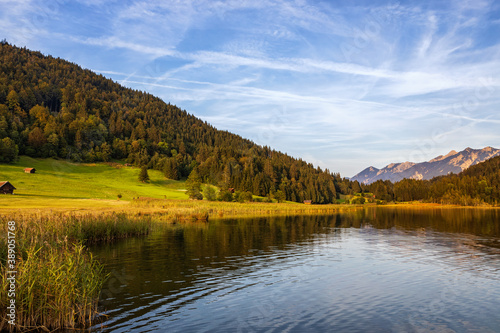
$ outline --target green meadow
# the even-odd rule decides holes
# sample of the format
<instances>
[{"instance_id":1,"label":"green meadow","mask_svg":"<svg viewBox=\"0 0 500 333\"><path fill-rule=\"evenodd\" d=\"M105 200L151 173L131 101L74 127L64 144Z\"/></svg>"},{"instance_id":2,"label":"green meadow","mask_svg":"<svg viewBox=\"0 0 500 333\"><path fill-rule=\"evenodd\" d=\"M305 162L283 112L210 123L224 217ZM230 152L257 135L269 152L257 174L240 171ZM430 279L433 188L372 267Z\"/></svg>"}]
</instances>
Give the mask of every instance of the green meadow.
<instances>
[{"instance_id":1,"label":"green meadow","mask_svg":"<svg viewBox=\"0 0 500 333\"><path fill-rule=\"evenodd\" d=\"M0 181L8 181L17 188L12 195L0 195L0 207L7 208L63 207L75 207L121 205L134 198L141 197L176 199L187 199L184 187L184 181L167 180L159 170L147 170L150 178L150 183L142 183L137 180L140 169L118 163L78 164L64 160L46 159L38 159L22 156L15 164L0 164ZM36 168L36 174L23 173L26 167ZM117 200L120 194L122 199Z\"/></svg>"},{"instance_id":2,"label":"green meadow","mask_svg":"<svg viewBox=\"0 0 500 333\"><path fill-rule=\"evenodd\" d=\"M66 160L46 159L37 159L21 156L17 162L12 164L0 164L0 181L8 181L17 188L12 195L6 194L0 195L0 214L8 214L21 208L25 213L41 212L50 213L54 210L73 212L81 211L94 214L102 212L116 211L131 214L150 212L177 216L207 213L210 217L219 216L228 216L309 213L324 213L339 209L339 205L308 205L292 202L279 203L248 202L244 203L232 202L216 202L189 200L186 192L184 180L178 181L166 179L160 171L148 170L150 181L144 184L138 180L139 168L115 162L109 163L74 163ZM36 173L32 174L25 173L24 168L36 168ZM264 198L254 196L262 201Z\"/></svg>"}]
</instances>

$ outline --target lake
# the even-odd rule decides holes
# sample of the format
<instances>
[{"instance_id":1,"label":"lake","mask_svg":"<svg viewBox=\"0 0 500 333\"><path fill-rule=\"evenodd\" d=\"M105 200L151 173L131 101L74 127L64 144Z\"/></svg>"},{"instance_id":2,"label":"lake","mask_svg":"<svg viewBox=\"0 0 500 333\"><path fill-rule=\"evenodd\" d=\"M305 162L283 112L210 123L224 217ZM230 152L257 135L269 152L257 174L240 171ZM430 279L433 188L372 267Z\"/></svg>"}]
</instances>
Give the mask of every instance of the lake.
<instances>
[{"instance_id":1,"label":"lake","mask_svg":"<svg viewBox=\"0 0 500 333\"><path fill-rule=\"evenodd\" d=\"M109 316L106 321L93 327L95 332L500 332L500 211L483 209L424 209L374 207L328 216L311 216L232 219L161 227L150 235L92 247L92 251L111 275L104 287L99 308Z\"/></svg>"}]
</instances>

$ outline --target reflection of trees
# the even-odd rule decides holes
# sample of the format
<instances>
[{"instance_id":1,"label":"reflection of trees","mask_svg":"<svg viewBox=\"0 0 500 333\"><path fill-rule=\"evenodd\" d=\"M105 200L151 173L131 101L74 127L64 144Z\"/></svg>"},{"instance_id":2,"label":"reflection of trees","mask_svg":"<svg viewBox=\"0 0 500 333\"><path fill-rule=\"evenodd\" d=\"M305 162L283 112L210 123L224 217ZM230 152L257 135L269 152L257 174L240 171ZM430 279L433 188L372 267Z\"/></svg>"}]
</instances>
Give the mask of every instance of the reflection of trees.
<instances>
[{"instance_id":1,"label":"reflection of trees","mask_svg":"<svg viewBox=\"0 0 500 333\"><path fill-rule=\"evenodd\" d=\"M419 230L428 229L440 232L469 234L479 236L500 237L500 222L498 210L475 209L431 209L419 210L412 208L401 208L377 207L329 216L311 216L256 218L212 221L208 223L191 223L173 226L166 226L146 239L133 239L110 245L111 252L117 260L122 260L122 264L141 280L169 280L190 282L203 267L231 269L239 269L237 264L228 265L226 261L236 258L246 258L275 249L284 250L291 244L300 244L308 241L320 234L330 234L336 232L337 228L361 228L368 225L378 229L396 228L406 230ZM138 272L134 260L127 261L126 256L133 256L133 248L138 246L142 264L150 263L155 267L148 267ZM106 261L111 259L105 248L95 250ZM239 263L244 265L244 259Z\"/></svg>"},{"instance_id":2,"label":"reflection of trees","mask_svg":"<svg viewBox=\"0 0 500 333\"><path fill-rule=\"evenodd\" d=\"M93 248L93 251L101 261L105 263L109 271L116 270L126 277L127 282L120 292L105 296L104 305L113 309L113 303L127 311L136 311L136 317L151 310L148 305L156 300L146 297L142 303L126 301L133 295L165 295L165 299L160 301L156 306L166 303L185 302L204 295L206 283L221 284L221 288L232 279L256 273L255 264L262 265L262 256L273 262L291 260L288 255L274 255L285 251L298 251L302 244L309 244L318 234L335 236L343 222L341 216L299 216L292 217L251 218L247 219L210 221L210 223L188 223L180 225L167 225L146 238L127 239L116 243ZM211 292L218 288L210 288Z\"/></svg>"},{"instance_id":3,"label":"reflection of trees","mask_svg":"<svg viewBox=\"0 0 500 333\"><path fill-rule=\"evenodd\" d=\"M430 209L420 210L409 208L371 207L367 209L327 216L312 216L256 218L211 221L207 223L190 223L161 227L154 233L144 238L127 239L110 245L95 247L93 251L109 270L119 271L125 284L119 292L113 292L112 298L107 295L107 308L119 307L136 317L168 304L164 314L170 313L190 302L222 290L236 288L233 281L262 273L262 268L278 269L284 265L294 265L294 256L308 251L317 239L328 238L329 243L342 236L342 228L354 228L397 229L420 233L430 230L439 232L469 234L470 245L477 244L479 235L483 245L489 239L499 239L500 233L499 210L465 209ZM461 246L461 241L455 244Z\"/></svg>"},{"instance_id":4,"label":"reflection of trees","mask_svg":"<svg viewBox=\"0 0 500 333\"><path fill-rule=\"evenodd\" d=\"M369 223L376 228L386 228L397 227L410 230L422 228L429 228L436 231L454 233L462 233L480 236L492 236L496 237L500 236L500 211L495 209L448 208L432 208L426 209L404 208L398 208L380 207L380 208L367 209L364 223Z\"/></svg>"}]
</instances>

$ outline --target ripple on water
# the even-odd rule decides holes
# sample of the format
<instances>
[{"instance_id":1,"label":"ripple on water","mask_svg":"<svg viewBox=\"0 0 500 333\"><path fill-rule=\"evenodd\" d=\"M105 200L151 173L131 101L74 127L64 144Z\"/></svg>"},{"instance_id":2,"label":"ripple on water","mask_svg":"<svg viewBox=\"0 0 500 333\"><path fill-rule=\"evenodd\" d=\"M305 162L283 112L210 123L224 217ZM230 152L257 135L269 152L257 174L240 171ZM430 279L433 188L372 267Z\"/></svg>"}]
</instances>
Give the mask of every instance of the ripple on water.
<instances>
[{"instance_id":1,"label":"ripple on water","mask_svg":"<svg viewBox=\"0 0 500 333\"><path fill-rule=\"evenodd\" d=\"M108 270L126 269L129 274L137 274L127 280L117 292L108 294L102 305L110 316L103 331L118 332L312 332L328 331L351 332L423 331L430 330L464 332L472 330L500 331L500 319L497 313L500 303L500 249L478 245L479 236L418 230L338 228L327 227L282 243L278 242L275 235L269 235L256 228L247 241L254 244L228 250L224 248L211 249L215 253L208 255L196 255L185 241L172 253L172 245L163 238L146 238L134 248L120 248L124 254L124 261L117 260L119 253L106 263ZM214 246L228 239L221 230L220 240L212 241L209 246ZM225 231L232 236L236 227L229 226ZM271 237L258 241L263 245L259 248L255 244L260 237ZM266 228L261 221L259 227Z\"/></svg>"}]
</instances>

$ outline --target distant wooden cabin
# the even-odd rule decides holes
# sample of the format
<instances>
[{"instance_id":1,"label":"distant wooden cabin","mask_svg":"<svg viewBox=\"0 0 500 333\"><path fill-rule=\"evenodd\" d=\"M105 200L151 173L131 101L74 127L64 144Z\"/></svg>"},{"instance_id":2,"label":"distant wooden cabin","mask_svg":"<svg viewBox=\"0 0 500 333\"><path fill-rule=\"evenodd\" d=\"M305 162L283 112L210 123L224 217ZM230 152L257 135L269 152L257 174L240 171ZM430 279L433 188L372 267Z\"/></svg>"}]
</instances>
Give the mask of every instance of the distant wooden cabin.
<instances>
[{"instance_id":1,"label":"distant wooden cabin","mask_svg":"<svg viewBox=\"0 0 500 333\"><path fill-rule=\"evenodd\" d=\"M235 193L235 189L233 188L228 188L228 191L231 193Z\"/></svg>"},{"instance_id":2,"label":"distant wooden cabin","mask_svg":"<svg viewBox=\"0 0 500 333\"><path fill-rule=\"evenodd\" d=\"M34 168L25 168L24 171L26 173L34 174L36 171L36 169Z\"/></svg>"},{"instance_id":3,"label":"distant wooden cabin","mask_svg":"<svg viewBox=\"0 0 500 333\"><path fill-rule=\"evenodd\" d=\"M312 200L304 200L303 203L309 205L312 203Z\"/></svg>"},{"instance_id":4,"label":"distant wooden cabin","mask_svg":"<svg viewBox=\"0 0 500 333\"><path fill-rule=\"evenodd\" d=\"M8 181L2 181L4 182L0 182L0 194L13 194L13 192L16 188Z\"/></svg>"}]
</instances>

